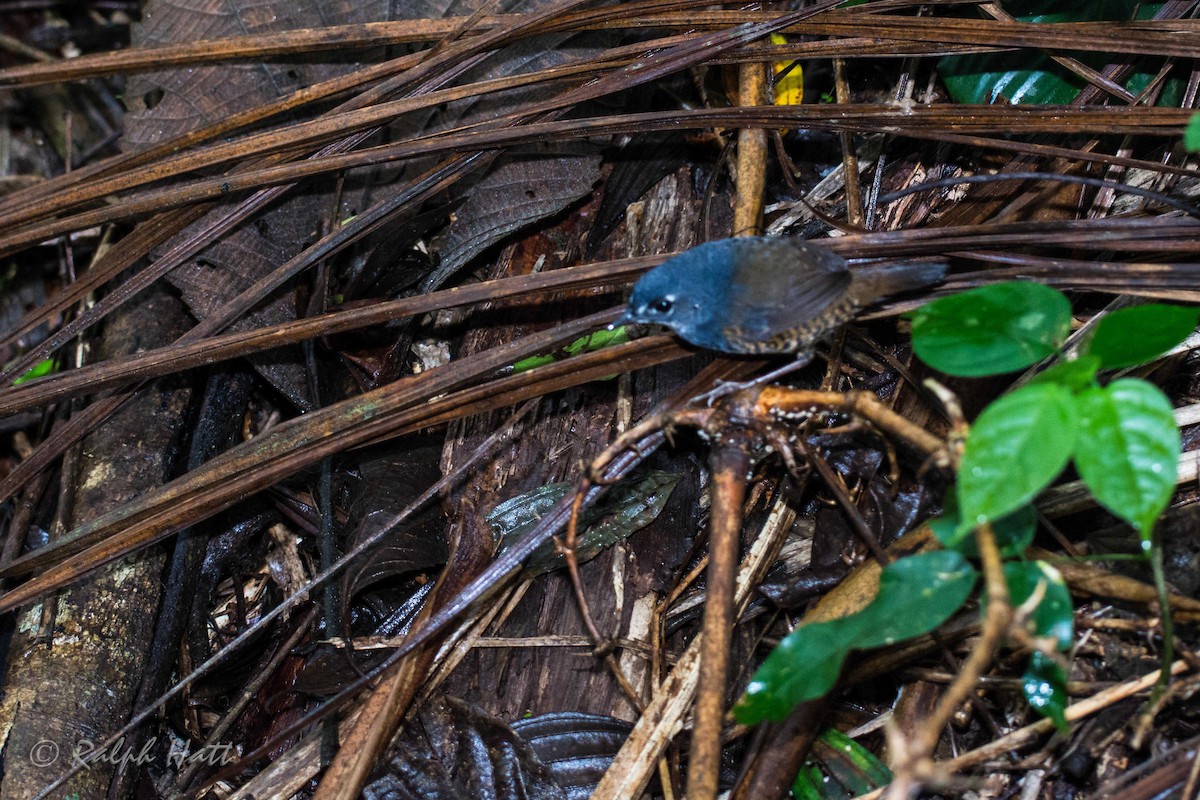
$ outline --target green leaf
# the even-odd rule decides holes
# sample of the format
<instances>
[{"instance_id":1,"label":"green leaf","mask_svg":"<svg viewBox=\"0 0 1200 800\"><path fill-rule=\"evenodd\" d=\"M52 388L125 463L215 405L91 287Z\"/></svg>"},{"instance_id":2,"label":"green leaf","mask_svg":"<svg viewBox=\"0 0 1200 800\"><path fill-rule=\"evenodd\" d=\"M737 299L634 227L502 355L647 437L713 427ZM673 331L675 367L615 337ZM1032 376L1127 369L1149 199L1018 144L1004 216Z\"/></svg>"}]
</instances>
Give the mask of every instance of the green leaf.
<instances>
[{"instance_id":1,"label":"green leaf","mask_svg":"<svg viewBox=\"0 0 1200 800\"><path fill-rule=\"evenodd\" d=\"M1010 558L1020 556L1031 544L1036 533L1037 517L1033 504L1027 504L993 522L993 531L1002 556ZM978 554L974 537L970 535L973 530L973 526L964 526L958 509L956 496L952 491L946 498L942 516L928 522L935 536L946 548L955 550L968 558L975 558Z\"/></svg>"},{"instance_id":2,"label":"green leaf","mask_svg":"<svg viewBox=\"0 0 1200 800\"><path fill-rule=\"evenodd\" d=\"M792 793L795 800L829 800L823 792L827 782L826 777L817 765L810 760L802 766L793 783Z\"/></svg>"},{"instance_id":3,"label":"green leaf","mask_svg":"<svg viewBox=\"0 0 1200 800\"><path fill-rule=\"evenodd\" d=\"M1073 618L1073 606L1069 591L1061 574L1057 569L1042 561L1029 562L1007 562L1003 567L1012 605L1019 608L1042 586L1043 596L1029 618L1033 635L1041 637L1053 637L1059 650L1065 652L1072 646L1074 637Z\"/></svg>"},{"instance_id":4,"label":"green leaf","mask_svg":"<svg viewBox=\"0 0 1200 800\"><path fill-rule=\"evenodd\" d=\"M597 506L586 509L582 514L576 556L578 563L583 563L593 558L609 546L631 535L654 520L661 512L680 478L681 474L650 470L639 472L615 485ZM553 483L512 498L498 505L486 517L500 543L500 550L507 549L525 536L540 520L543 515L576 487L571 483ZM551 542L547 542L526 559L525 571L528 576L535 576L563 567L566 561Z\"/></svg>"},{"instance_id":5,"label":"green leaf","mask_svg":"<svg viewBox=\"0 0 1200 800\"><path fill-rule=\"evenodd\" d=\"M878 593L872 602L859 613L831 621L804 625L785 637L754 675L733 711L739 721L750 725L766 719L783 720L797 703L821 697L833 688L849 650L887 645L925 633L937 627L959 608L970 594L976 579L976 572L962 556L953 551L935 551L897 560L883 569Z\"/></svg>"},{"instance_id":6,"label":"green leaf","mask_svg":"<svg viewBox=\"0 0 1200 800\"><path fill-rule=\"evenodd\" d=\"M852 648L861 649L885 646L929 632L946 620L965 602L975 584L976 570L956 551L933 551L899 559L883 569L878 593L872 602L858 614L845 619L854 621Z\"/></svg>"},{"instance_id":7,"label":"green leaf","mask_svg":"<svg viewBox=\"0 0 1200 800\"><path fill-rule=\"evenodd\" d=\"M1039 651L1034 651L1031 655L1027 668L1022 677L1022 691L1029 705L1042 715L1051 719L1060 731L1066 732L1068 728L1065 712L1067 701L1067 677L1064 670L1052 659Z\"/></svg>"},{"instance_id":8,"label":"green leaf","mask_svg":"<svg viewBox=\"0 0 1200 800\"><path fill-rule=\"evenodd\" d=\"M891 782L893 776L890 770L872 753L857 742L836 729L830 728L817 737L819 742L831 749L841 753L844 761L852 766L862 781L860 794Z\"/></svg>"},{"instance_id":9,"label":"green leaf","mask_svg":"<svg viewBox=\"0 0 1200 800\"><path fill-rule=\"evenodd\" d=\"M958 551L967 539L971 529L962 526L961 519L955 506L952 513L948 507L941 516L928 520L928 524L934 535L945 548Z\"/></svg>"},{"instance_id":10,"label":"green leaf","mask_svg":"<svg viewBox=\"0 0 1200 800\"><path fill-rule=\"evenodd\" d=\"M518 373L527 372L538 367L554 363L557 359L551 355L534 355L522 359L514 363L511 367L512 373Z\"/></svg>"},{"instance_id":11,"label":"green leaf","mask_svg":"<svg viewBox=\"0 0 1200 800\"><path fill-rule=\"evenodd\" d=\"M1194 114L1189 120L1185 129L1184 142L1185 149L1189 152L1196 152L1200 151L1200 114Z\"/></svg>"},{"instance_id":12,"label":"green leaf","mask_svg":"<svg viewBox=\"0 0 1200 800\"><path fill-rule=\"evenodd\" d=\"M1037 512L1031 502L993 522L993 532L1002 557L1019 557L1032 543L1037 529ZM977 554L974 537L969 540L970 546L962 553L969 558L974 558Z\"/></svg>"},{"instance_id":13,"label":"green leaf","mask_svg":"<svg viewBox=\"0 0 1200 800\"><path fill-rule=\"evenodd\" d=\"M1100 359L1102 369L1113 369L1132 366L1151 361L1185 340L1196 329L1200 310L1176 305L1148 303L1114 311L1101 319L1086 347L1086 352Z\"/></svg>"},{"instance_id":14,"label":"green leaf","mask_svg":"<svg viewBox=\"0 0 1200 800\"><path fill-rule=\"evenodd\" d=\"M568 355L576 355L583 352L591 352L629 342L628 326L619 326L611 330L606 328L595 331L570 343L563 348Z\"/></svg>"},{"instance_id":15,"label":"green leaf","mask_svg":"<svg viewBox=\"0 0 1200 800\"><path fill-rule=\"evenodd\" d=\"M531 356L514 363L511 368L511 372L516 373L526 372L538 367L553 363L563 357L573 356L585 352L590 352L624 343L629 341L627 326L619 326L612 330L604 329L596 331L578 339L563 347L559 354L548 354Z\"/></svg>"},{"instance_id":16,"label":"green leaf","mask_svg":"<svg viewBox=\"0 0 1200 800\"><path fill-rule=\"evenodd\" d=\"M1069 461L1076 441L1077 424L1072 396L1069 390L1055 383L1028 385L1000 398L985 409L969 430L958 475L957 494L964 525L972 527L986 521L995 521L1028 503L1059 474Z\"/></svg>"},{"instance_id":17,"label":"green leaf","mask_svg":"<svg viewBox=\"0 0 1200 800\"><path fill-rule=\"evenodd\" d=\"M1101 362L1098 357L1091 355L1082 355L1072 360L1060 361L1034 376L1029 382L1030 384L1047 383L1056 383L1065 387L1073 392L1078 392L1094 384L1096 376L1101 366Z\"/></svg>"},{"instance_id":18,"label":"green leaf","mask_svg":"<svg viewBox=\"0 0 1200 800\"><path fill-rule=\"evenodd\" d=\"M1079 92L1079 85L1071 79L1072 75L1045 56L1022 53L1001 57L980 55L948 56L938 60L938 70L952 99L961 104L1047 104L1064 105L1070 103Z\"/></svg>"},{"instance_id":19,"label":"green leaf","mask_svg":"<svg viewBox=\"0 0 1200 800\"><path fill-rule=\"evenodd\" d=\"M938 62L938 70L952 99L957 103L986 104L999 102L1018 104L1070 104L1086 84L1082 78L1044 55L1023 51L1008 53L992 53L942 57ZM1037 23L1080 22L1107 20L1126 21L1135 18L1150 19L1159 4L1140 4L1135 0L1087 0L1083 2L1005 2L1005 9L1020 21ZM1177 106L1184 84L1182 80L1170 78L1159 96L1159 105ZM1109 57L1105 53L1079 52L1069 54L1093 69L1102 70ZM1136 95L1146 88L1153 76L1140 71L1126 80L1125 89Z\"/></svg>"},{"instance_id":20,"label":"green leaf","mask_svg":"<svg viewBox=\"0 0 1200 800\"><path fill-rule=\"evenodd\" d=\"M1070 330L1071 312L1069 301L1060 291L1038 284L1027 282L1007 282L979 288L934 301L914 312L912 332L915 353L927 364L947 374L966 377L1000 374L1021 369L1055 353L1065 340Z\"/></svg>"},{"instance_id":21,"label":"green leaf","mask_svg":"<svg viewBox=\"0 0 1200 800\"><path fill-rule=\"evenodd\" d=\"M41 361L13 381L13 386L18 386L31 380L49 375L55 372L55 361L52 357Z\"/></svg>"},{"instance_id":22,"label":"green leaf","mask_svg":"<svg viewBox=\"0 0 1200 800\"><path fill-rule=\"evenodd\" d=\"M781 641L754 675L734 709L735 717L744 724L754 724L765 719L783 720L797 703L821 697L834 687L850 647L842 620L834 620L829 622L808 624L796 629Z\"/></svg>"},{"instance_id":23,"label":"green leaf","mask_svg":"<svg viewBox=\"0 0 1200 800\"><path fill-rule=\"evenodd\" d=\"M1106 387L1087 390L1078 396L1080 438L1076 448L1075 463L1081 477L1098 501L1115 515L1131 523L1141 534L1144 546L1148 546L1155 521L1166 507L1174 491L1181 444L1170 401L1155 386L1139 379L1128 378L1116 381Z\"/></svg>"},{"instance_id":24,"label":"green leaf","mask_svg":"<svg viewBox=\"0 0 1200 800\"><path fill-rule=\"evenodd\" d=\"M792 790L794 797L803 800L846 800L864 794L891 782L892 774L873 754L861 745L835 729L828 729L818 737L808 758L796 777Z\"/></svg>"}]
</instances>

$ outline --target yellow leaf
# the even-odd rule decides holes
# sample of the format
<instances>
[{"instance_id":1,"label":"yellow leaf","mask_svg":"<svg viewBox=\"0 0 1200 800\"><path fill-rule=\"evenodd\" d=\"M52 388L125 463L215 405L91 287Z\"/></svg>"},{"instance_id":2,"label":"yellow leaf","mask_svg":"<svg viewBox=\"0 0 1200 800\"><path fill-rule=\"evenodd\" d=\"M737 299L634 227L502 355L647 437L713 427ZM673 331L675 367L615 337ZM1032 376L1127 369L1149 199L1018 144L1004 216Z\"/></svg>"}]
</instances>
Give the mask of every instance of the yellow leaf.
<instances>
[{"instance_id":1,"label":"yellow leaf","mask_svg":"<svg viewBox=\"0 0 1200 800\"><path fill-rule=\"evenodd\" d=\"M774 88L774 104L779 105L798 105L802 103L803 97L803 72L798 61L776 61L773 66L773 70L776 77ZM781 34L772 34L770 38L772 44L779 45L787 44L787 40Z\"/></svg>"}]
</instances>

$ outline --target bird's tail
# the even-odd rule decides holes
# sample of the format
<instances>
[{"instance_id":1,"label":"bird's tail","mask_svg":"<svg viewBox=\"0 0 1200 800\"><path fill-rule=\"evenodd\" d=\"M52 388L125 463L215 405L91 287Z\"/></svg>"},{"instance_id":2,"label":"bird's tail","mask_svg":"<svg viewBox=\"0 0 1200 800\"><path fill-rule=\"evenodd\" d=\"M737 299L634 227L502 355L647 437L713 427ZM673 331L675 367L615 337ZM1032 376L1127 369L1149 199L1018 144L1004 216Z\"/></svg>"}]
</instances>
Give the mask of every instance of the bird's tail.
<instances>
[{"instance_id":1,"label":"bird's tail","mask_svg":"<svg viewBox=\"0 0 1200 800\"><path fill-rule=\"evenodd\" d=\"M946 275L947 267L946 263L927 262L919 263L870 266L853 270L856 293L865 301L864 305L882 297L914 290L940 283Z\"/></svg>"}]
</instances>

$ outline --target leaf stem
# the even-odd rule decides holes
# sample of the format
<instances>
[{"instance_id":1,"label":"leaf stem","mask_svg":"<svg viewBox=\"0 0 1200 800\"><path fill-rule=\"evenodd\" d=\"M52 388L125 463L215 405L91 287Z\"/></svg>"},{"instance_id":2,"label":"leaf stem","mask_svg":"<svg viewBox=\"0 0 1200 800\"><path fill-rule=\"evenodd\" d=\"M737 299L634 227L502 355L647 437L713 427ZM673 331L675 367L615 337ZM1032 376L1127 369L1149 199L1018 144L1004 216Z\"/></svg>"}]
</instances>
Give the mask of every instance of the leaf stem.
<instances>
[{"instance_id":1,"label":"leaf stem","mask_svg":"<svg viewBox=\"0 0 1200 800\"><path fill-rule=\"evenodd\" d=\"M925 727L919 741L921 749L930 758L942 731L962 703L972 692L978 679L991 661L1005 634L1012 616L1012 610L1000 552L997 545L993 528L988 522L977 527L976 538L985 584L987 606L980 640L964 664L956 680L949 686Z\"/></svg>"},{"instance_id":2,"label":"leaf stem","mask_svg":"<svg viewBox=\"0 0 1200 800\"><path fill-rule=\"evenodd\" d=\"M1164 666L1150 698L1150 704L1154 703L1166 689L1171 676L1168 668L1174 657L1174 648L1173 625L1169 591L1166 583L1163 565L1162 546L1155 540L1150 547L1149 560L1152 570L1155 588L1158 596L1163 639L1162 662Z\"/></svg>"},{"instance_id":3,"label":"leaf stem","mask_svg":"<svg viewBox=\"0 0 1200 800\"><path fill-rule=\"evenodd\" d=\"M914 796L917 783L934 777L933 754L942 732L960 706L968 698L1002 642L1012 619L1012 611L1000 553L991 524L985 523L974 529L985 583L987 603L980 639L929 717L916 733L912 746L904 747L900 736L889 736L890 743L898 746L899 757L895 769L896 778L886 794L888 798Z\"/></svg>"}]
</instances>

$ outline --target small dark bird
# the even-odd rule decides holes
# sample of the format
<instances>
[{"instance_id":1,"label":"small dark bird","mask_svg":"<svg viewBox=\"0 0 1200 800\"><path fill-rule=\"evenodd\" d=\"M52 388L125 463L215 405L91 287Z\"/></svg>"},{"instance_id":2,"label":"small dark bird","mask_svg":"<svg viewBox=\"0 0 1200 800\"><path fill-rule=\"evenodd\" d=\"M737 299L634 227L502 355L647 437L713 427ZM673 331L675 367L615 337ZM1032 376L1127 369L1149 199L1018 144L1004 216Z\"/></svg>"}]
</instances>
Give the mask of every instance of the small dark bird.
<instances>
[{"instance_id":1,"label":"small dark bird","mask_svg":"<svg viewBox=\"0 0 1200 800\"><path fill-rule=\"evenodd\" d=\"M738 354L800 353L882 297L934 284L944 277L946 266L932 263L850 269L844 259L821 245L786 237L744 237L708 242L672 258L644 275L634 286L627 311L617 323L652 323L666 326L688 342L707 349Z\"/></svg>"}]
</instances>

